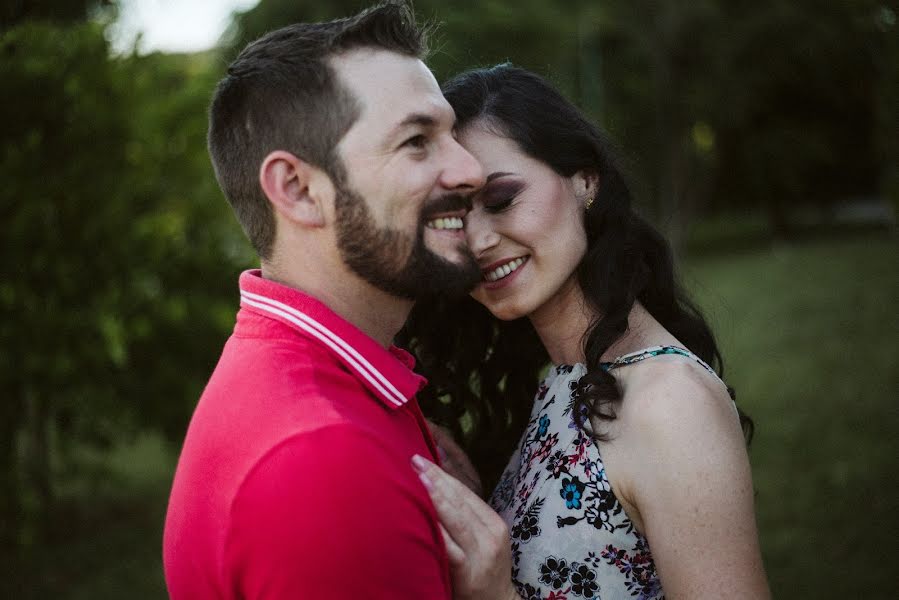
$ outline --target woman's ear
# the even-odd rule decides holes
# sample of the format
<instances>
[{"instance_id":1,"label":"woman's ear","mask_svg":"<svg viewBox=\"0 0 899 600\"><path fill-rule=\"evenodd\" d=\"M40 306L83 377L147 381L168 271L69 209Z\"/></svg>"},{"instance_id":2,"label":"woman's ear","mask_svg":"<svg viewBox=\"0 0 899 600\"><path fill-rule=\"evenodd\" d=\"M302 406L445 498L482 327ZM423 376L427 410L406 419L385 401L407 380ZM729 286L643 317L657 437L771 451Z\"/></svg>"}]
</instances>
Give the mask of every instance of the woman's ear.
<instances>
[{"instance_id":1,"label":"woman's ear","mask_svg":"<svg viewBox=\"0 0 899 600\"><path fill-rule=\"evenodd\" d=\"M586 198L595 197L598 190L599 178L595 172L589 171L578 171L572 178L574 186L575 192L579 198Z\"/></svg>"},{"instance_id":2,"label":"woman's ear","mask_svg":"<svg viewBox=\"0 0 899 600\"><path fill-rule=\"evenodd\" d=\"M278 150L267 155L260 166L259 179L262 190L275 211L280 216L298 225L308 227L323 227L326 221L323 203L328 200L323 197L329 191L333 195L333 185L323 185L323 179L330 184L330 180L319 168L315 167L286 151Z\"/></svg>"}]
</instances>

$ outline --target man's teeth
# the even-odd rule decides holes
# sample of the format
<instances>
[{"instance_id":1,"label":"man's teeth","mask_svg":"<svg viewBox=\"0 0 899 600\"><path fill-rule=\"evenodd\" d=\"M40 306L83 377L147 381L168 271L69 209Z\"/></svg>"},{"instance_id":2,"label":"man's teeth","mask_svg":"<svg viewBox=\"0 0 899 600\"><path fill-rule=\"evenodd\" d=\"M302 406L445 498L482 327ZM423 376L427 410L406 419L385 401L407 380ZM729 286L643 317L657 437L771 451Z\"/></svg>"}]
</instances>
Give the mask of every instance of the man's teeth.
<instances>
[{"instance_id":1,"label":"man's teeth","mask_svg":"<svg viewBox=\"0 0 899 600\"><path fill-rule=\"evenodd\" d=\"M498 267L492 271L484 275L484 277L487 281L492 282L496 281L509 275L520 267L525 262L526 258L522 257L513 260L505 264Z\"/></svg>"},{"instance_id":2,"label":"man's teeth","mask_svg":"<svg viewBox=\"0 0 899 600\"><path fill-rule=\"evenodd\" d=\"M463 229L463 222L462 218L456 217L449 217L447 218L438 218L427 223L427 226L436 229Z\"/></svg>"}]
</instances>

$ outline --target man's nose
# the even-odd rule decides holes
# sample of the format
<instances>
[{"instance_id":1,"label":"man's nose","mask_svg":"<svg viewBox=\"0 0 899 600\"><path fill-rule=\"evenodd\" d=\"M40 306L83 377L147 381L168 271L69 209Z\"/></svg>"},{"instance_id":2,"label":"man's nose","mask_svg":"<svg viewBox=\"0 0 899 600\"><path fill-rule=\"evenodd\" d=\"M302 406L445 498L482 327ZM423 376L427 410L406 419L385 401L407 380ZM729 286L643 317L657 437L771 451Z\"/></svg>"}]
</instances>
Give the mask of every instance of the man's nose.
<instances>
[{"instance_id":1,"label":"man's nose","mask_svg":"<svg viewBox=\"0 0 899 600\"><path fill-rule=\"evenodd\" d=\"M442 173L441 183L444 188L462 192L470 192L481 188L485 182L484 169L477 160L454 139L450 141L444 169Z\"/></svg>"}]
</instances>

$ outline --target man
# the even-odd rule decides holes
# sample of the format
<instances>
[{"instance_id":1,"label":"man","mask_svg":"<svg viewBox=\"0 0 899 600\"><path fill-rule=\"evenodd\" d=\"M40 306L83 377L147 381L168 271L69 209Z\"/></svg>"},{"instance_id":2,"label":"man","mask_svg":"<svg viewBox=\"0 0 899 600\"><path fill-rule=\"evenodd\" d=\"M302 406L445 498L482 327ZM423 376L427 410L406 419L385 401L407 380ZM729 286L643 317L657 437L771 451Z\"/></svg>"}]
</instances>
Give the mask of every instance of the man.
<instances>
[{"instance_id":1,"label":"man","mask_svg":"<svg viewBox=\"0 0 899 600\"><path fill-rule=\"evenodd\" d=\"M289 598L450 599L448 559L434 509L409 462L415 453L437 460L436 448L414 397L425 381L413 372L410 355L390 345L419 294L465 293L481 275L463 240L462 223L470 194L484 183L481 167L453 138L454 114L421 59L425 42L407 5L392 2L340 21L295 25L270 33L244 49L217 88L210 110L209 146L218 181L260 258L261 269L240 275L241 306L235 328L191 420L173 484L164 534L164 563L169 593L175 600Z\"/></svg>"}]
</instances>

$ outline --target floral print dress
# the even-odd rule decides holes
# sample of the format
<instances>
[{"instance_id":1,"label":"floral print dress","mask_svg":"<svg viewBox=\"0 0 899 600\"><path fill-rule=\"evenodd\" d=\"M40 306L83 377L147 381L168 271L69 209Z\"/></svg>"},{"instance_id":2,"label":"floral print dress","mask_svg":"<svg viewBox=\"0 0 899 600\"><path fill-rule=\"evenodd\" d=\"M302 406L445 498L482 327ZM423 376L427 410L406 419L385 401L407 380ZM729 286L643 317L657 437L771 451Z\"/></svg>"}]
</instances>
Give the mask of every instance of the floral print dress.
<instances>
[{"instance_id":1,"label":"floral print dress","mask_svg":"<svg viewBox=\"0 0 899 600\"><path fill-rule=\"evenodd\" d=\"M520 595L527 600L620 599L659 600L664 596L647 540L634 527L611 488L598 448L591 437L575 424L573 412L577 382L587 372L584 364L554 366L538 388L531 416L520 442L490 499L490 503L510 527L513 564L512 577ZM689 351L671 346L651 348L623 356L601 366L609 370L662 354L677 354L691 358L713 373L712 369Z\"/></svg>"}]
</instances>

